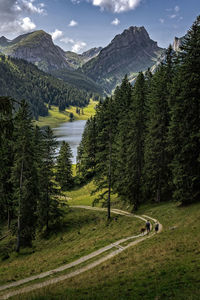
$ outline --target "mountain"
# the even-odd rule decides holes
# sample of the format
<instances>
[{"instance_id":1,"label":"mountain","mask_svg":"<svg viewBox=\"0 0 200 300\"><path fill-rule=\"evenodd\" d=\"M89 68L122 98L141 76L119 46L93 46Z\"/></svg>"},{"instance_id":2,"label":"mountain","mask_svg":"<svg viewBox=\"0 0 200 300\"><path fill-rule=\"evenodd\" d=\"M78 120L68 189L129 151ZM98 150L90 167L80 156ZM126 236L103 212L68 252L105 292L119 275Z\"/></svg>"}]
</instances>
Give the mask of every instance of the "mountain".
<instances>
[{"instance_id":1,"label":"mountain","mask_svg":"<svg viewBox=\"0 0 200 300\"><path fill-rule=\"evenodd\" d=\"M120 83L125 74L129 74L128 75L130 79L134 78L139 71L143 71L154 65L159 56L161 55L164 50L158 46L156 41L151 40L145 28L143 27L134 27L132 26L121 34L117 35L111 42L109 45L101 50L98 56L95 57L88 62L84 64L82 68L84 73L106 89L109 94L112 90L118 83Z\"/></svg>"},{"instance_id":2,"label":"mountain","mask_svg":"<svg viewBox=\"0 0 200 300\"><path fill-rule=\"evenodd\" d=\"M65 52L65 55L66 59L70 66L71 67L74 69L77 69L93 58L97 56L103 48L101 47L97 47L99 48L94 48L90 49L87 51L81 54L79 54L69 51Z\"/></svg>"},{"instance_id":3,"label":"mountain","mask_svg":"<svg viewBox=\"0 0 200 300\"><path fill-rule=\"evenodd\" d=\"M98 55L103 48L101 47L94 47L96 48L92 48L85 52L80 55L82 58L85 64L87 62Z\"/></svg>"},{"instance_id":4,"label":"mountain","mask_svg":"<svg viewBox=\"0 0 200 300\"><path fill-rule=\"evenodd\" d=\"M128 74L130 82L134 80L138 72L146 70L154 64L163 51L163 49L158 47L157 43L150 39L149 35L144 27L134 27L132 26L121 34L117 35L106 48L99 47L91 49L81 54L77 54L70 51L65 51L53 43L51 35L41 30L22 35L12 40L8 40L5 36L0 38L0 52L13 57L23 59L36 65L39 69L52 74L58 78L63 80L75 86L94 92L98 92L103 89L107 93L111 93L114 88L120 83L125 74Z\"/></svg>"},{"instance_id":5,"label":"mountain","mask_svg":"<svg viewBox=\"0 0 200 300\"><path fill-rule=\"evenodd\" d=\"M103 90L101 86L100 86L94 81L83 73L79 71L75 70L69 70L66 68L62 68L64 69L60 69L52 71L51 74L57 78L62 80L70 84L71 84L77 88L87 90L85 91L101 94L103 94Z\"/></svg>"},{"instance_id":6,"label":"mountain","mask_svg":"<svg viewBox=\"0 0 200 300\"><path fill-rule=\"evenodd\" d=\"M41 30L22 35L18 37L11 41L10 41L4 37L0 37L0 51L5 54L17 58L24 59L38 66L41 70L49 72L50 71L63 68L71 68L67 61L65 57L65 52L61 48L57 46L53 43L51 35Z\"/></svg>"},{"instance_id":7,"label":"mountain","mask_svg":"<svg viewBox=\"0 0 200 300\"><path fill-rule=\"evenodd\" d=\"M73 86L46 73L40 70L34 65L24 60L14 58L6 56L0 53L0 96L8 96L14 98L19 101L22 99L24 99L29 103L34 117L37 119L39 115L44 116L48 114L47 103L58 105L61 110L70 105L81 107L87 105L89 101L90 95L86 90L82 90Z\"/></svg>"}]
</instances>

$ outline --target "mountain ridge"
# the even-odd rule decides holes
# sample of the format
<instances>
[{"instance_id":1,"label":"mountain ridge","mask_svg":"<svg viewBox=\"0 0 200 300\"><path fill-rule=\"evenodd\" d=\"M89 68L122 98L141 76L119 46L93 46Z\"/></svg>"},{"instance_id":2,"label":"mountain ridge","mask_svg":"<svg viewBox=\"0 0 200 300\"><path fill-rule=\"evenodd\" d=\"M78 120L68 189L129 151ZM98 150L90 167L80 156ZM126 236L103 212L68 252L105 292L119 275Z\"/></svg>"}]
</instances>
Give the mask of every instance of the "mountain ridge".
<instances>
[{"instance_id":1,"label":"mountain ridge","mask_svg":"<svg viewBox=\"0 0 200 300\"><path fill-rule=\"evenodd\" d=\"M100 85L105 85L108 92L110 92L121 81L125 74L132 75L145 70L152 66L155 62L160 53L161 53L165 50L157 46L157 42L151 40L144 26L141 27L131 26L120 34L116 35L110 43L110 44L101 50L98 56L89 61L88 63L84 64L82 68L86 75L92 78L97 81Z\"/></svg>"},{"instance_id":2,"label":"mountain ridge","mask_svg":"<svg viewBox=\"0 0 200 300\"><path fill-rule=\"evenodd\" d=\"M158 47L157 42L153 41L150 37L144 26L139 27L135 26L131 26L120 34L116 35L106 47L96 47L79 54L69 51L65 51L61 48L53 43L51 35L41 30L19 36L10 41L5 37L0 37L0 51L7 55L18 58L21 58L33 63L40 69L48 73L52 73L63 80L77 86L77 79L76 75L80 74L79 78L81 83L88 82L90 87L89 78L99 86L109 95L119 82L120 83L123 77L127 74L130 80L134 80L139 71L144 71L153 66L157 60L159 56L163 53L164 49ZM72 74L69 72L76 70L78 71ZM86 79L82 80L85 75Z\"/></svg>"}]
</instances>

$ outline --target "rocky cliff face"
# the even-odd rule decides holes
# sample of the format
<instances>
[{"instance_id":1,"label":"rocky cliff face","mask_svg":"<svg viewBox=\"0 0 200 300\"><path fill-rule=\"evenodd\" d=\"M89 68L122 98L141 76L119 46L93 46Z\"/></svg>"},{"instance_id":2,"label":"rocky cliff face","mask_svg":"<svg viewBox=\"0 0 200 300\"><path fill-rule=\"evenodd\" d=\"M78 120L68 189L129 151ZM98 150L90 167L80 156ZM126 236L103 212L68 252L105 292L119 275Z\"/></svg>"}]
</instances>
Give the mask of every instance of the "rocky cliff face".
<instances>
[{"instance_id":1,"label":"rocky cliff face","mask_svg":"<svg viewBox=\"0 0 200 300\"><path fill-rule=\"evenodd\" d=\"M100 47L94 47L96 48L92 48L85 52L80 55L81 58L83 59L84 63L88 62L90 60L98 55L99 55L100 51L104 48Z\"/></svg>"},{"instance_id":2,"label":"rocky cliff face","mask_svg":"<svg viewBox=\"0 0 200 300\"><path fill-rule=\"evenodd\" d=\"M121 80L126 73L131 76L135 73L145 70L153 65L159 54L162 53L162 49L158 47L157 43L150 39L149 35L144 27L130 27L121 34L117 35L111 42L108 46L101 50L98 56L94 58L84 65L83 69L86 74L95 80L102 85L107 84L107 91L110 92Z\"/></svg>"},{"instance_id":3,"label":"rocky cliff face","mask_svg":"<svg viewBox=\"0 0 200 300\"><path fill-rule=\"evenodd\" d=\"M181 49L180 48L182 44L185 37L180 37L182 38L175 37L174 39L173 46L172 46L174 51L179 52Z\"/></svg>"},{"instance_id":4,"label":"rocky cliff face","mask_svg":"<svg viewBox=\"0 0 200 300\"><path fill-rule=\"evenodd\" d=\"M60 48L54 45L51 35L50 35L45 32L41 30L42 31L36 31L32 33L26 34L18 37L14 40L2 45L2 41L6 41L2 37L0 40L1 50L4 53L16 58L24 59L36 65L41 69L48 72L52 70L63 68L70 68L70 67L65 58L65 52Z\"/></svg>"}]
</instances>

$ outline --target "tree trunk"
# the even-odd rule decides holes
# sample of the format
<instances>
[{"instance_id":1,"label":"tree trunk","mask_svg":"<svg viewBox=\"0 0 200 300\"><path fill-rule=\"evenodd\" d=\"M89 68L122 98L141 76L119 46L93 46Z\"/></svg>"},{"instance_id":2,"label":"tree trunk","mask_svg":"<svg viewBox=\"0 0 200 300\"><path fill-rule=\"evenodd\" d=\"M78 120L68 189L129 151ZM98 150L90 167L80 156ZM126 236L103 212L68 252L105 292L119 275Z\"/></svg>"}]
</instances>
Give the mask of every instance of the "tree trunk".
<instances>
[{"instance_id":1,"label":"tree trunk","mask_svg":"<svg viewBox=\"0 0 200 300\"><path fill-rule=\"evenodd\" d=\"M10 229L11 218L10 214L10 210L8 207L7 215L7 219L8 229Z\"/></svg>"},{"instance_id":2,"label":"tree trunk","mask_svg":"<svg viewBox=\"0 0 200 300\"><path fill-rule=\"evenodd\" d=\"M19 205L18 210L19 208L18 213L18 218L17 235L17 241L16 252L18 252L19 254L20 248L20 242L21 226L21 202L22 194L23 178L23 172L24 162L22 158L21 168L20 179L20 193L18 207Z\"/></svg>"},{"instance_id":3,"label":"tree trunk","mask_svg":"<svg viewBox=\"0 0 200 300\"><path fill-rule=\"evenodd\" d=\"M107 218L109 221L111 217L110 208L111 205L110 204L111 186L111 173L112 157L112 150L111 135L111 130L109 133L109 167L108 182L108 194L107 209Z\"/></svg>"}]
</instances>

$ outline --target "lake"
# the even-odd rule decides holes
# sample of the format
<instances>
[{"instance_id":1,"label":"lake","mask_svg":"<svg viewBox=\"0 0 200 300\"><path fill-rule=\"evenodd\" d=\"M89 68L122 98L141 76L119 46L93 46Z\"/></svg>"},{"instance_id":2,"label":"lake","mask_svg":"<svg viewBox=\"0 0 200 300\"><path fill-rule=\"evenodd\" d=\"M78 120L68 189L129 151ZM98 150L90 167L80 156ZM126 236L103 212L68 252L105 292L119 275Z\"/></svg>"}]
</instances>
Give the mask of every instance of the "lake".
<instances>
[{"instance_id":1,"label":"lake","mask_svg":"<svg viewBox=\"0 0 200 300\"><path fill-rule=\"evenodd\" d=\"M80 121L67 122L62 124L58 127L53 129L54 135L56 136L58 143L59 141L59 146L57 150L57 152L59 151L62 141L64 141L68 142L71 148L73 156L72 161L73 164L76 164L77 149L81 141L82 137L82 136L86 122L86 120L78 120Z\"/></svg>"}]
</instances>

